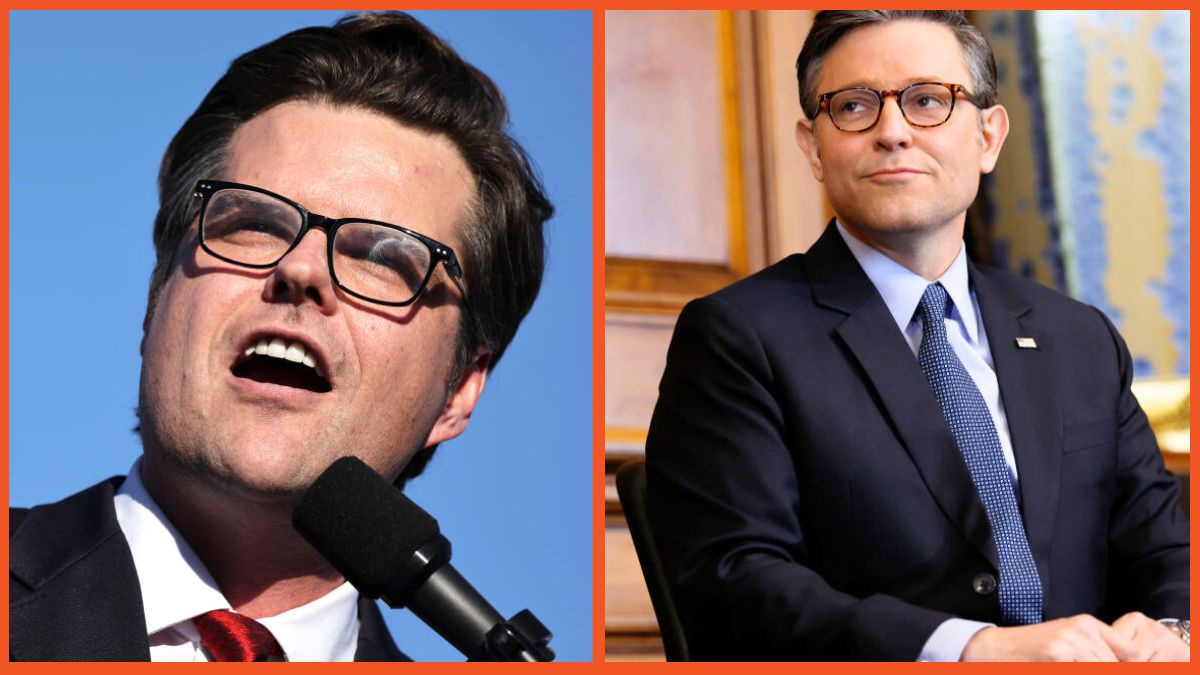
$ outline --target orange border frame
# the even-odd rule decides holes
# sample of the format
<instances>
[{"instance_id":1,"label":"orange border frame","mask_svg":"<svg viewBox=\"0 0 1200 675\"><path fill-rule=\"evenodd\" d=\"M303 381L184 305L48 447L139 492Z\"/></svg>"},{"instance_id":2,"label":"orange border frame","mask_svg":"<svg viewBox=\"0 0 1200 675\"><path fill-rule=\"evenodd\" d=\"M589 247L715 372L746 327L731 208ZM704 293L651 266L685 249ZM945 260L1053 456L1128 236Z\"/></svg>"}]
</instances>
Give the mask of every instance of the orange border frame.
<instances>
[{"instance_id":1,"label":"orange border frame","mask_svg":"<svg viewBox=\"0 0 1200 675\"><path fill-rule=\"evenodd\" d=\"M735 667L722 664L690 664L604 663L603 542L604 496L604 253L603 117L604 109L603 74L604 38L603 12L607 9L644 9L646 4L627 0L599 0L553 3L534 0L499 2L457 2L441 3L425 1L409 5L414 9L577 9L594 11L593 112L593 361L593 558L593 662L545 665L556 672L615 673L655 672L724 673ZM5 83L0 98L0 148L4 153L0 163L0 212L8 214L8 124L9 20L7 10L0 19L0 70ZM812 667L821 672L856 673L900 672L906 669L943 668L947 666L900 664L829 664L777 663L753 665L756 672L789 673ZM0 247L0 350L9 355L9 262L6 229ZM66 2L49 7L30 0L7 3L4 9L160 9L162 4L147 2L122 2L107 6L88 2ZM309 1L291 3L263 2L248 5L223 0L206 4L186 3L176 9L330 9L329 4ZM402 667L422 672L527 672L512 664L412 664ZM765 2L726 2L719 5L722 9L797 9L796 4L773 0ZM0 448L8 455L9 391L6 385L0 395ZM148 667L160 673L164 669L151 664L88 664L87 671L120 674ZM77 665L37 664L6 664L12 672L41 673L79 669ZM1007 672L1009 666L1001 664L971 664L953 667L958 672ZM1055 8L1122 9L1121 3L1102 2L1085 4L1056 4ZM7 661L8 613L0 615L0 657ZM326 672L330 664L290 664L282 667L291 671ZM659 9L697 9L694 3L666 0L653 5ZM1159 673L1191 673L1189 664L1165 664L1154 668ZM1070 668L1032 664L1020 668L1041 672L1062 672ZM386 672L394 666L382 664L358 664L360 671ZM8 462L1 467L0 493L8 497ZM7 384L9 376L8 357L0 360L0 379ZM1191 33L1196 33L1200 20L1194 11L1190 19ZM1172 3L1168 8L1193 10L1192 5ZM967 8L995 10L996 6L970 4ZM7 542L0 544L0 555L7 559ZM1192 68L1191 84L1194 91L1198 75ZM1198 127L1194 117L1190 129L1193 137ZM1194 540L1198 527L1194 520L1191 526ZM1191 254L1195 258L1196 244L1192 243ZM1192 331L1197 323L1193 312ZM1192 357L1197 353L1193 339ZM1190 185L1196 186L1194 173Z\"/></svg>"}]
</instances>

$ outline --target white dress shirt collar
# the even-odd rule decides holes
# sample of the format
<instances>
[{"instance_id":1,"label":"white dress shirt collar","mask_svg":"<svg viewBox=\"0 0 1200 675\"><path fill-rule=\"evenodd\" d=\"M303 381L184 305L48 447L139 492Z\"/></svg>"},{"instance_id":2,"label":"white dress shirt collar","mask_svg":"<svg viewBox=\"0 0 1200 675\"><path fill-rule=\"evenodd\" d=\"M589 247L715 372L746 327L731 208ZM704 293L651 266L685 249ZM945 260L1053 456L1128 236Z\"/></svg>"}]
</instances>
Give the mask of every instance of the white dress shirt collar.
<instances>
[{"instance_id":1,"label":"white dress shirt collar","mask_svg":"<svg viewBox=\"0 0 1200 675\"><path fill-rule=\"evenodd\" d=\"M140 585L148 633L151 638L152 660L176 659L193 652L199 655L199 635L190 619L211 610L232 609L203 563L147 492L140 476L142 463L139 457L114 498L117 520L129 544ZM356 650L359 627L357 612L358 592L348 583L344 583L331 592L309 603L271 617L259 619L274 635L290 661L352 661ZM155 654L157 644L174 651L171 655Z\"/></svg>"},{"instance_id":2,"label":"white dress shirt collar","mask_svg":"<svg viewBox=\"0 0 1200 675\"><path fill-rule=\"evenodd\" d=\"M901 332L905 332L912 321L926 288L931 282L903 266L883 253L863 242L847 230L839 221L835 221L838 230L851 252L882 297ZM951 265L937 281L945 288L953 303L952 318L957 318L964 327L971 342L977 345L980 331L979 318L971 297L966 252L963 244Z\"/></svg>"}]
</instances>

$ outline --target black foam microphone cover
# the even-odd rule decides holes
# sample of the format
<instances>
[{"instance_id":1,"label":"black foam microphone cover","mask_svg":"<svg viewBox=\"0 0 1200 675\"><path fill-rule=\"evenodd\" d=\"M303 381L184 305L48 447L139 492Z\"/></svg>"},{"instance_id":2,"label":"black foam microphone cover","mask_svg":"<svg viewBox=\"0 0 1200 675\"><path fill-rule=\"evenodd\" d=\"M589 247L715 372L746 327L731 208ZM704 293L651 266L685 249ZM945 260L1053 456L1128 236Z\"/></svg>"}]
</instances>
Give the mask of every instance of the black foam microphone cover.
<instances>
[{"instance_id":1,"label":"black foam microphone cover","mask_svg":"<svg viewBox=\"0 0 1200 675\"><path fill-rule=\"evenodd\" d=\"M343 457L332 464L312 485L302 498L293 513L293 526L349 581L363 594L375 598L385 595L417 551L440 534L437 521L381 476L356 457Z\"/></svg>"}]
</instances>

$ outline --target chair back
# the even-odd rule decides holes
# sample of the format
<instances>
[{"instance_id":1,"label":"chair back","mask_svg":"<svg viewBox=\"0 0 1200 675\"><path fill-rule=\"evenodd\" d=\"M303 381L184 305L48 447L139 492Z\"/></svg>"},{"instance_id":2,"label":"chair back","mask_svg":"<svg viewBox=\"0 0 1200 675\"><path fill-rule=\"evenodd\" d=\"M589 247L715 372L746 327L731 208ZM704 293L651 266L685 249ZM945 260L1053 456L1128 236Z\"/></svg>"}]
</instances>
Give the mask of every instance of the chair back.
<instances>
[{"instance_id":1,"label":"chair back","mask_svg":"<svg viewBox=\"0 0 1200 675\"><path fill-rule=\"evenodd\" d=\"M620 466L616 474L616 485L619 498L627 521L663 640L665 654L668 661L689 661L685 636L675 608L649 521L646 505L646 477L644 460L639 459L627 462Z\"/></svg>"}]
</instances>

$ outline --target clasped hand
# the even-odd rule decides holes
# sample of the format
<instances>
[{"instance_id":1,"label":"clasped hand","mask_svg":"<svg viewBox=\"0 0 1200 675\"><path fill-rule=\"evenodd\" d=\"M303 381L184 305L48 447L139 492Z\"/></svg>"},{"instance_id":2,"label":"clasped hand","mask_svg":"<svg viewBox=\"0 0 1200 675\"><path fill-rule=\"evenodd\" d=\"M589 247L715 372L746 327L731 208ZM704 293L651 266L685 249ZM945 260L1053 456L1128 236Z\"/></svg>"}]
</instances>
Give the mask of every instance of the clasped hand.
<instances>
[{"instance_id":1,"label":"clasped hand","mask_svg":"<svg viewBox=\"0 0 1200 675\"><path fill-rule=\"evenodd\" d=\"M1189 661L1190 647L1165 626L1139 612L1133 612L1123 616L1110 626L1090 615L1084 614L1025 626L984 628L967 643L962 655L962 661Z\"/></svg>"}]
</instances>

